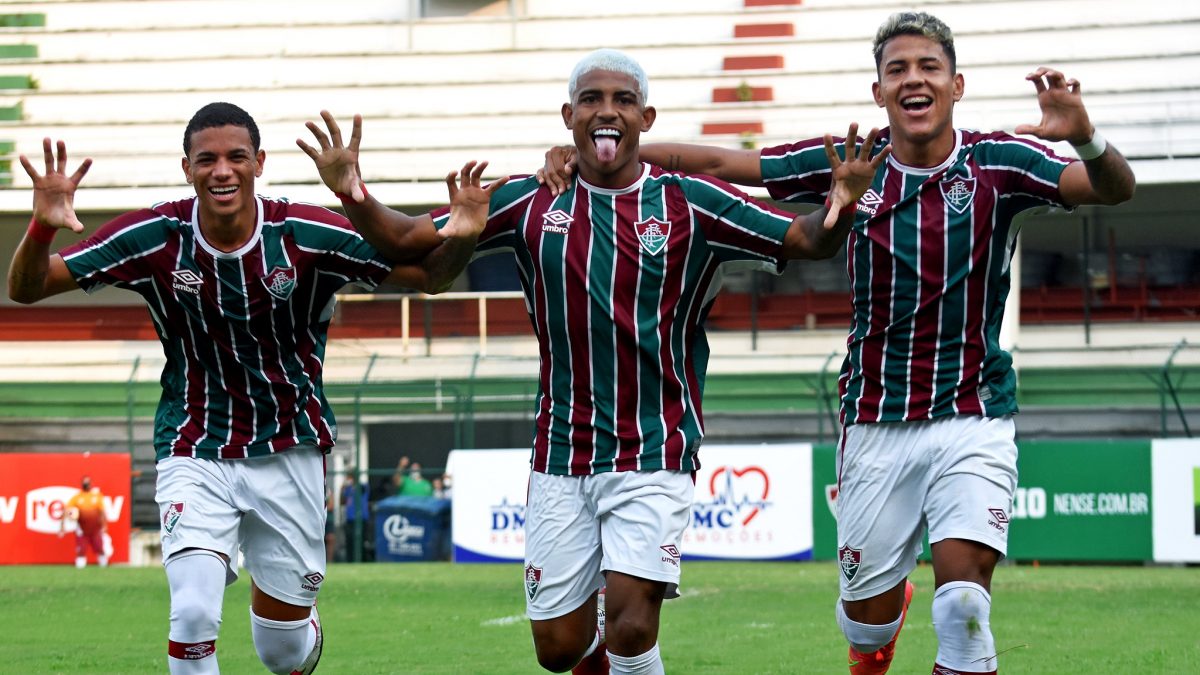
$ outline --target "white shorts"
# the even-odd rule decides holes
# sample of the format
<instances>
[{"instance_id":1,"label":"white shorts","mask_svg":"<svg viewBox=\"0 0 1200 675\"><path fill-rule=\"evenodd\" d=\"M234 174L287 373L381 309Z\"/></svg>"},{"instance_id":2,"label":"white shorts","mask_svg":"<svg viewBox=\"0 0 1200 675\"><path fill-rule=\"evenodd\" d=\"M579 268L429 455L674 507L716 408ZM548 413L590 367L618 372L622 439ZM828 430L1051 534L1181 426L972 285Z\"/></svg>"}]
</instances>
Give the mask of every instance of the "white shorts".
<instances>
[{"instance_id":1,"label":"white shorts","mask_svg":"<svg viewBox=\"0 0 1200 675\"><path fill-rule=\"evenodd\" d=\"M839 489L836 501L841 598L853 601L876 596L895 586L915 568L926 528L931 543L953 538L980 542L1005 555L1009 517L1017 478L1017 451L1012 417L952 416L917 422L855 424L846 428L838 458Z\"/></svg>"},{"instance_id":2,"label":"white shorts","mask_svg":"<svg viewBox=\"0 0 1200 675\"><path fill-rule=\"evenodd\" d=\"M236 579L239 547L245 555L245 564L255 584L269 595L288 604L312 606L325 575L324 506L324 457L314 446L298 446L287 451L257 458L222 460L171 456L158 462L156 492L159 507L164 564L175 553L188 548L209 549L229 556L228 584Z\"/></svg>"},{"instance_id":3,"label":"white shorts","mask_svg":"<svg viewBox=\"0 0 1200 675\"><path fill-rule=\"evenodd\" d=\"M528 617L541 621L565 615L582 605L604 583L603 572L612 571L668 584L667 597L675 597L680 578L679 543L689 522L695 484L691 472L663 471L608 472L589 476L560 476L531 471L526 519L525 590Z\"/></svg>"}]
</instances>

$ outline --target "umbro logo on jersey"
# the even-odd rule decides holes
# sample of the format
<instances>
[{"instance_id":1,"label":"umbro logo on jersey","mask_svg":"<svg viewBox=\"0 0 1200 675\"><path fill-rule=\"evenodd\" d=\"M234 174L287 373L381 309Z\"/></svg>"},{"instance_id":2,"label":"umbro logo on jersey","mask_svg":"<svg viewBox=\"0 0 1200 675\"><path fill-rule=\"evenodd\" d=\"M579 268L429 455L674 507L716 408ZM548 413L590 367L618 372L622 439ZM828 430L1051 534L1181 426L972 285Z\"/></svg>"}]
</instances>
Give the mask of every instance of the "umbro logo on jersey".
<instances>
[{"instance_id":1,"label":"umbro logo on jersey","mask_svg":"<svg viewBox=\"0 0 1200 675\"><path fill-rule=\"evenodd\" d=\"M199 296L200 292L200 287L203 283L203 278L193 271L188 269L178 269L172 272L172 288L176 290Z\"/></svg>"},{"instance_id":2,"label":"umbro logo on jersey","mask_svg":"<svg viewBox=\"0 0 1200 675\"><path fill-rule=\"evenodd\" d=\"M296 283L296 272L294 267L286 268L273 268L262 280L270 294L282 300L287 300L294 290Z\"/></svg>"},{"instance_id":3,"label":"umbro logo on jersey","mask_svg":"<svg viewBox=\"0 0 1200 675\"><path fill-rule=\"evenodd\" d=\"M975 191L976 179L957 176L956 177L944 179L939 182L939 186L945 201L954 211L960 214L964 213L971 205Z\"/></svg>"},{"instance_id":4,"label":"umbro logo on jersey","mask_svg":"<svg viewBox=\"0 0 1200 675\"><path fill-rule=\"evenodd\" d=\"M873 216L877 213L879 206L883 201L881 195L873 189L868 189L864 195L856 204L856 209L861 212Z\"/></svg>"},{"instance_id":5,"label":"umbro logo on jersey","mask_svg":"<svg viewBox=\"0 0 1200 675\"><path fill-rule=\"evenodd\" d=\"M542 215L543 222L542 227L543 232L550 232L560 234L567 234L569 225L573 222L573 217L568 213L560 209L555 209Z\"/></svg>"},{"instance_id":6,"label":"umbro logo on jersey","mask_svg":"<svg viewBox=\"0 0 1200 675\"><path fill-rule=\"evenodd\" d=\"M645 220L633 224L642 249L651 255L657 255L664 249L669 236L671 223L667 221L660 220L655 217L651 217Z\"/></svg>"}]
</instances>

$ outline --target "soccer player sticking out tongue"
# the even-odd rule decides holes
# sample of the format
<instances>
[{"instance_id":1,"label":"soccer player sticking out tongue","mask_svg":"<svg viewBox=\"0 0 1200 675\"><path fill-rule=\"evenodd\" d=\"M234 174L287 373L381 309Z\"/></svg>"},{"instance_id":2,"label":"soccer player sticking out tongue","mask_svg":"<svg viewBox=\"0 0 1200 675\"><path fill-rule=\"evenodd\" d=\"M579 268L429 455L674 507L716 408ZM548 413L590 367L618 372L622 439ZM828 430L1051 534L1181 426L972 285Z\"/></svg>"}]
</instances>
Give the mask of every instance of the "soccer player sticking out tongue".
<instances>
[{"instance_id":1,"label":"soccer player sticking out tongue","mask_svg":"<svg viewBox=\"0 0 1200 675\"><path fill-rule=\"evenodd\" d=\"M802 217L754 200L719 179L667 172L639 161L639 139L655 122L646 75L635 59L615 50L600 50L583 57L570 75L561 117L579 151L578 172L555 191L532 177L515 177L492 195L488 222L478 240L477 255L513 252L541 356L526 524L526 557L522 588L539 664L553 672L644 674L665 672L657 643L662 600L676 596L680 577L680 541L688 523L702 435L701 391L707 347L701 321L714 298L727 263L779 272L788 259L830 257L841 247L854 215L853 208L889 152L870 132L862 148L850 142L839 156L828 142L828 204ZM349 217L365 238L385 253L402 241L403 220L371 197L346 204ZM333 143L314 156L329 187L347 194L356 187L361 120L356 119L350 148ZM604 630L598 622L600 588L604 588ZM340 137L331 118L325 119L332 135Z\"/></svg>"}]
</instances>

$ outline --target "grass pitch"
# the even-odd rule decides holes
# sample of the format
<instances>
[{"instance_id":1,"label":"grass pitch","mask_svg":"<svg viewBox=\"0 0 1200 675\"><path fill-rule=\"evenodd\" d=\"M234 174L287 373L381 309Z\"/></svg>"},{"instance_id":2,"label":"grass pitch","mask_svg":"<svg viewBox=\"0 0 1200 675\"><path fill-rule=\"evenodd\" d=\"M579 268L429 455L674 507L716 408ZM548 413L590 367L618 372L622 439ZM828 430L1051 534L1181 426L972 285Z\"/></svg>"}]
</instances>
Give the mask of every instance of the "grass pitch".
<instances>
[{"instance_id":1,"label":"grass pitch","mask_svg":"<svg viewBox=\"0 0 1200 675\"><path fill-rule=\"evenodd\" d=\"M387 673L496 675L538 673L524 610L521 569L514 565L334 564L319 600L327 645L318 673L326 675ZM1200 569L1173 567L1006 567L999 568L995 577L992 622L1005 675L1032 673L1200 673ZM739 563L685 562L682 598L665 603L660 643L667 673L738 675L845 673L846 646L833 618L837 570L831 563ZM168 599L162 568L76 569L72 567L2 567L4 582L0 587L0 673L165 673ZM921 566L913 576L917 591L891 673L929 674L937 644L930 622L932 570ZM249 634L247 576L227 589L218 651L223 673L262 673Z\"/></svg>"}]
</instances>

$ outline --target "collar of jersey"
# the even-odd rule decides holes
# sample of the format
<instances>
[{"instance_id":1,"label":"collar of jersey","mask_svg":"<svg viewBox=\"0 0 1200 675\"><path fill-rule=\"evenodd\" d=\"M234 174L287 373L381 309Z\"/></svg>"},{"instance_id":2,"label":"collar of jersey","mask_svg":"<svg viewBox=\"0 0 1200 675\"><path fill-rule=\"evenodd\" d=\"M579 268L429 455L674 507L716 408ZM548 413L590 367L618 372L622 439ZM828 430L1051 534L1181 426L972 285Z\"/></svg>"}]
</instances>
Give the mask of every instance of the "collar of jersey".
<instances>
[{"instance_id":1,"label":"collar of jersey","mask_svg":"<svg viewBox=\"0 0 1200 675\"><path fill-rule=\"evenodd\" d=\"M649 175L650 165L640 162L641 172L639 176L633 183L626 187L613 189L595 186L589 183L580 177L578 179L578 183L587 190L598 194L613 195L617 195L630 193L640 189L642 184Z\"/></svg>"},{"instance_id":2,"label":"collar of jersey","mask_svg":"<svg viewBox=\"0 0 1200 675\"><path fill-rule=\"evenodd\" d=\"M902 163L895 159L893 154L888 156L887 161L892 167L906 174L928 175L932 175L946 169L953 164L957 157L962 145L962 137L961 130L954 128L955 138L955 142L951 151L948 155L939 165L932 167L913 167Z\"/></svg>"},{"instance_id":3,"label":"collar of jersey","mask_svg":"<svg viewBox=\"0 0 1200 675\"><path fill-rule=\"evenodd\" d=\"M239 258L252 249L260 240L263 224L263 206L260 195L255 197L257 213L254 233L245 244L233 251L229 252L221 251L210 244L206 239L200 229L198 211L199 199L194 200L191 219L191 223L196 240L202 248L215 258L222 259L234 259Z\"/></svg>"}]
</instances>

